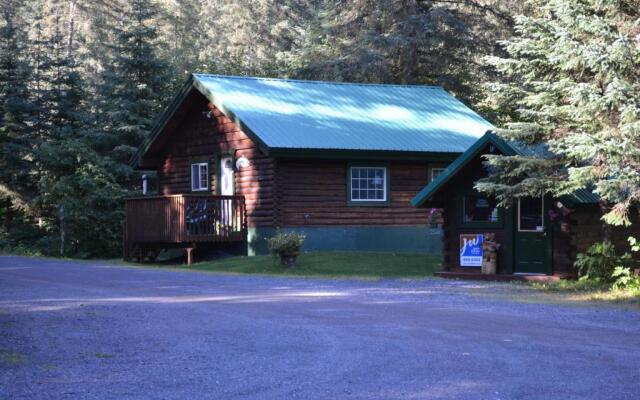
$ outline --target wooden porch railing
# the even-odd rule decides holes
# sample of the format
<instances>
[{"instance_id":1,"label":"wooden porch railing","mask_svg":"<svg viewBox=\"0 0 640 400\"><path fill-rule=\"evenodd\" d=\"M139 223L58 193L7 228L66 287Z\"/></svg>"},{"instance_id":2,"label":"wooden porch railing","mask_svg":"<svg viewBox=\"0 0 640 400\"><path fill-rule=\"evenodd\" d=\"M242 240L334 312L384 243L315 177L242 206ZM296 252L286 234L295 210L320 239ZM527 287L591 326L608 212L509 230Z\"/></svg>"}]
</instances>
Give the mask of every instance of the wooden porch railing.
<instances>
[{"instance_id":1,"label":"wooden porch railing","mask_svg":"<svg viewBox=\"0 0 640 400\"><path fill-rule=\"evenodd\" d=\"M125 205L126 217L124 231L125 250L135 245L154 244L186 244L228 242L240 242L246 240L247 229L245 201L243 196L230 196L196 195L186 194L184 195L154 196L139 197L126 199Z\"/></svg>"}]
</instances>

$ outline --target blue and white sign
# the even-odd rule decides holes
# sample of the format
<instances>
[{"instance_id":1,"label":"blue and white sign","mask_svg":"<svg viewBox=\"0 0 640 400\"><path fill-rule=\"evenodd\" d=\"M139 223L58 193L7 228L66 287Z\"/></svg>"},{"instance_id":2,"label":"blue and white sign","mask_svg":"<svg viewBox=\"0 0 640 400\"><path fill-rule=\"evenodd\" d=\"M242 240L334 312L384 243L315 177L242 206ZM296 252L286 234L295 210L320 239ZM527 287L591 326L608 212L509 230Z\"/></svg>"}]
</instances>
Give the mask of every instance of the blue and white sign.
<instances>
[{"instance_id":1,"label":"blue and white sign","mask_svg":"<svg viewBox=\"0 0 640 400\"><path fill-rule=\"evenodd\" d=\"M460 266L465 267L481 267L483 258L483 250L482 246L483 242L483 234L460 234Z\"/></svg>"}]
</instances>

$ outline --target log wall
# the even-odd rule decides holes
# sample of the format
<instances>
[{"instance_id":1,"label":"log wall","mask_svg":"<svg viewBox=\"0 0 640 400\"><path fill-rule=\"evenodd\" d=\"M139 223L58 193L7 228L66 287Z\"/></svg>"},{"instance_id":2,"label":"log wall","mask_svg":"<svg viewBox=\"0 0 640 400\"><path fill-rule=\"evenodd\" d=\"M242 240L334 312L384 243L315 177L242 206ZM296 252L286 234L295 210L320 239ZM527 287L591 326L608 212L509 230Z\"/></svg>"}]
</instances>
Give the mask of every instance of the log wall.
<instances>
[{"instance_id":1,"label":"log wall","mask_svg":"<svg viewBox=\"0 0 640 400\"><path fill-rule=\"evenodd\" d=\"M217 156L221 154L233 154L236 159L244 155L251 161L251 165L235 172L236 194L245 197L247 213L247 223L249 227L274 227L273 191L274 161L261 152L253 141L228 118L217 109L208 103L205 97L201 96L199 100L194 103L165 145L158 170L158 189L160 194L166 195L191 193L190 180L190 166L192 162L209 162L210 188L208 193L217 194Z\"/></svg>"},{"instance_id":2,"label":"log wall","mask_svg":"<svg viewBox=\"0 0 640 400\"><path fill-rule=\"evenodd\" d=\"M379 206L354 206L348 204L347 183L347 170L349 162L341 160L284 159L279 159L277 167L276 221L279 225L292 227L307 226L388 226L427 225L429 209L414 208L409 201L427 184L427 163L388 162L383 164L388 166L390 181L390 204Z\"/></svg>"}]
</instances>

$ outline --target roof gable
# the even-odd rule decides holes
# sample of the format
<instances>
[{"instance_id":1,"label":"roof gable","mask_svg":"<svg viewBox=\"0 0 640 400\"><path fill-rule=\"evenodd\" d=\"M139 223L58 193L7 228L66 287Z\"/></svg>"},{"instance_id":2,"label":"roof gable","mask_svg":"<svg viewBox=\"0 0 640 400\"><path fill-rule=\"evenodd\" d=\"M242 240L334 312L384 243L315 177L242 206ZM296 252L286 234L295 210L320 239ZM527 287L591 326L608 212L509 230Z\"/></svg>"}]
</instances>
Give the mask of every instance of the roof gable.
<instances>
[{"instance_id":1,"label":"roof gable","mask_svg":"<svg viewBox=\"0 0 640 400\"><path fill-rule=\"evenodd\" d=\"M502 139L490 131L489 131L468 149L456 159L435 179L424 188L413 198L411 202L414 207L420 207L432 197L452 179L489 144L494 145L505 156L519 155L527 156L535 154L543 156L552 155L545 146L541 146L533 147L514 142L506 141ZM573 207L584 204L595 204L599 202L599 197L588 189L581 189L569 195L560 196L560 200L568 207Z\"/></svg>"},{"instance_id":2,"label":"roof gable","mask_svg":"<svg viewBox=\"0 0 640 400\"><path fill-rule=\"evenodd\" d=\"M424 188L413 198L411 202L414 207L420 207L434 195L461 170L472 160L489 144L494 144L504 155L513 155L517 154L517 150L491 132L487 132L484 136L478 140L445 169L441 174Z\"/></svg>"},{"instance_id":3,"label":"roof gable","mask_svg":"<svg viewBox=\"0 0 640 400\"><path fill-rule=\"evenodd\" d=\"M141 147L138 157L142 157L190 92L195 89L230 118L266 152L309 151L314 150L337 151L397 152L458 154L464 151L493 126L479 115L440 87L409 85L361 84L193 74L152 132L148 141Z\"/></svg>"}]
</instances>

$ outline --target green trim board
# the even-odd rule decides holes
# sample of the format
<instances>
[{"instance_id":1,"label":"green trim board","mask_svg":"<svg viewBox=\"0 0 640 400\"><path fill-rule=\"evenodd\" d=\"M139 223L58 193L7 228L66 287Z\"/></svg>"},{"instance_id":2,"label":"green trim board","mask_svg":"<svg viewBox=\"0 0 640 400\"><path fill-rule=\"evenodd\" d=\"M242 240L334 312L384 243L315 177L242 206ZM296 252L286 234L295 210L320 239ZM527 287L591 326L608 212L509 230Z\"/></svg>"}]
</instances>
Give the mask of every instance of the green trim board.
<instances>
[{"instance_id":1,"label":"green trim board","mask_svg":"<svg viewBox=\"0 0 640 400\"><path fill-rule=\"evenodd\" d=\"M245 132L266 155L273 151L279 156L302 155L311 157L353 152L386 157L427 157L444 155L443 160L464 151L487 130L494 128L491 124L440 87L416 85L396 85L328 82L196 74L192 74L174 100L153 128L148 141L144 143L132 161L138 165L184 100L194 90L202 94Z\"/></svg>"},{"instance_id":2,"label":"green trim board","mask_svg":"<svg viewBox=\"0 0 640 400\"><path fill-rule=\"evenodd\" d=\"M306 234L306 238L303 251L358 251L439 254L442 250L442 229L423 226L327 226L325 227L282 227L280 231L294 231ZM249 228L248 255L268 254L267 238L276 234L277 230L273 228Z\"/></svg>"},{"instance_id":3,"label":"green trim board","mask_svg":"<svg viewBox=\"0 0 640 400\"><path fill-rule=\"evenodd\" d=\"M269 254L269 249L267 239L276 235L278 229L269 227L248 227L247 230L247 240L246 244L247 250L246 254L249 256Z\"/></svg>"},{"instance_id":4,"label":"green trim board","mask_svg":"<svg viewBox=\"0 0 640 400\"><path fill-rule=\"evenodd\" d=\"M411 202L414 207L420 207L444 186L448 182L465 166L478 155L489 144L494 144L504 155L514 155L516 154L512 148L506 144L506 142L499 138L489 131L488 132L448 166L436 179L431 182L414 197Z\"/></svg>"},{"instance_id":5,"label":"green trim board","mask_svg":"<svg viewBox=\"0 0 640 400\"><path fill-rule=\"evenodd\" d=\"M392 161L396 160L403 161L429 161L443 163L449 163L455 160L460 154L460 152L427 152L405 151L385 151L371 150L367 151L344 149L292 149L270 148L268 153L271 157L278 158L325 159L340 159Z\"/></svg>"}]
</instances>

